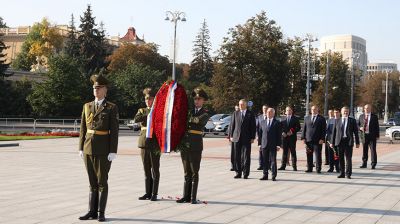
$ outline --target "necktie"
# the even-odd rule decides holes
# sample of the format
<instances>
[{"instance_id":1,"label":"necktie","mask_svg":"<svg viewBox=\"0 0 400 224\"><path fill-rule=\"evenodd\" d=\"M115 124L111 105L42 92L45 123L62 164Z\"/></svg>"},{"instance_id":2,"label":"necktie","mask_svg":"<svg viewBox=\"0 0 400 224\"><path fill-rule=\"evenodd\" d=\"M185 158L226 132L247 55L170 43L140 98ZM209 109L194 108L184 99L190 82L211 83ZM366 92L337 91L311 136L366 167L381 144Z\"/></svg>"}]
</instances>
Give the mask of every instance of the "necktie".
<instances>
[{"instance_id":1,"label":"necktie","mask_svg":"<svg viewBox=\"0 0 400 224\"><path fill-rule=\"evenodd\" d=\"M290 120L290 116L288 116L287 121L287 126L289 126Z\"/></svg>"},{"instance_id":2,"label":"necktie","mask_svg":"<svg viewBox=\"0 0 400 224\"><path fill-rule=\"evenodd\" d=\"M243 121L245 114L245 112L241 112L242 118Z\"/></svg>"},{"instance_id":3,"label":"necktie","mask_svg":"<svg viewBox=\"0 0 400 224\"><path fill-rule=\"evenodd\" d=\"M271 120L269 118L268 121L267 128L269 129L271 124Z\"/></svg>"},{"instance_id":4,"label":"necktie","mask_svg":"<svg viewBox=\"0 0 400 224\"><path fill-rule=\"evenodd\" d=\"M368 114L366 114L364 122L364 132L366 132L368 127Z\"/></svg>"},{"instance_id":5,"label":"necktie","mask_svg":"<svg viewBox=\"0 0 400 224\"><path fill-rule=\"evenodd\" d=\"M195 114L197 114L198 113L198 109L196 108L195 110Z\"/></svg>"},{"instance_id":6,"label":"necktie","mask_svg":"<svg viewBox=\"0 0 400 224\"><path fill-rule=\"evenodd\" d=\"M95 106L95 110L97 111L99 107L99 102L97 102Z\"/></svg>"},{"instance_id":7,"label":"necktie","mask_svg":"<svg viewBox=\"0 0 400 224\"><path fill-rule=\"evenodd\" d=\"M314 124L316 116L313 116L312 119L312 124Z\"/></svg>"},{"instance_id":8,"label":"necktie","mask_svg":"<svg viewBox=\"0 0 400 224\"><path fill-rule=\"evenodd\" d=\"M343 137L347 137L345 128L346 126L347 119L345 118L343 118L342 123L342 128L341 126L342 129Z\"/></svg>"}]
</instances>

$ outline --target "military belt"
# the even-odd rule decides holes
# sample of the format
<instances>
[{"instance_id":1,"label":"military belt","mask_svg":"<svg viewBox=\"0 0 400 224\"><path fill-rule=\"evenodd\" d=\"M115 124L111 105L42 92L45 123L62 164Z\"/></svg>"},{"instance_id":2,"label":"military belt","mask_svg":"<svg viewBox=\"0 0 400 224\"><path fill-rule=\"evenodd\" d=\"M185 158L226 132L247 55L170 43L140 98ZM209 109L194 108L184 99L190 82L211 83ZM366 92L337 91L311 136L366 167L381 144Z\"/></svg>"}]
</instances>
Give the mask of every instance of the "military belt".
<instances>
[{"instance_id":1,"label":"military belt","mask_svg":"<svg viewBox=\"0 0 400 224\"><path fill-rule=\"evenodd\" d=\"M141 127L141 130L147 130L147 127Z\"/></svg>"},{"instance_id":2,"label":"military belt","mask_svg":"<svg viewBox=\"0 0 400 224\"><path fill-rule=\"evenodd\" d=\"M89 129L88 128L87 133L90 133L96 135L108 135L109 133L109 131L107 131L93 130Z\"/></svg>"},{"instance_id":3,"label":"military belt","mask_svg":"<svg viewBox=\"0 0 400 224\"><path fill-rule=\"evenodd\" d=\"M201 135L204 133L202 131L194 130L189 130L188 132L192 134L197 134Z\"/></svg>"}]
</instances>

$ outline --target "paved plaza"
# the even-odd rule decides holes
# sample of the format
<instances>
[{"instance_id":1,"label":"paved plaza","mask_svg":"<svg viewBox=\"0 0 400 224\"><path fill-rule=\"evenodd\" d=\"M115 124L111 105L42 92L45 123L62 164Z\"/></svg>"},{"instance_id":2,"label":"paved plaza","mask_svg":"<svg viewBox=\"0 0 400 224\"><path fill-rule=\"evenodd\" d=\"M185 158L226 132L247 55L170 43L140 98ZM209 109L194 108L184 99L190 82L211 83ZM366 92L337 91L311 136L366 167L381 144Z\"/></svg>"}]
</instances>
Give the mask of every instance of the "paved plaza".
<instances>
[{"instance_id":1,"label":"paved plaza","mask_svg":"<svg viewBox=\"0 0 400 224\"><path fill-rule=\"evenodd\" d=\"M324 165L322 174L305 174L305 148L299 141L297 147L299 163L299 171L293 172L289 166L286 171L278 172L277 181L260 181L263 172L255 170L258 166L258 148L253 144L250 179L233 179L234 173L230 171L230 146L225 138L206 137L200 172L200 181L198 198L203 202L197 205L187 204L177 204L174 200L182 195L183 181L183 169L179 154L175 153L161 156L161 177L159 195L160 201L154 202L137 200L144 192L144 185L142 164L137 147L137 136L121 136L119 140L119 149L117 158L112 165L109 178L109 194L106 215L110 223L275 223L283 224L288 223L358 223L362 224L375 223L400 223L400 144L378 143L378 164L376 170L358 168L361 160L361 149L354 149L353 164L353 179L338 179L336 173L326 173L328 167ZM0 223L97 223L97 221L79 221L78 217L87 211L89 185L83 162L78 155L78 138L20 141L20 147L0 147ZM280 165L281 151L278 155Z\"/></svg>"}]
</instances>

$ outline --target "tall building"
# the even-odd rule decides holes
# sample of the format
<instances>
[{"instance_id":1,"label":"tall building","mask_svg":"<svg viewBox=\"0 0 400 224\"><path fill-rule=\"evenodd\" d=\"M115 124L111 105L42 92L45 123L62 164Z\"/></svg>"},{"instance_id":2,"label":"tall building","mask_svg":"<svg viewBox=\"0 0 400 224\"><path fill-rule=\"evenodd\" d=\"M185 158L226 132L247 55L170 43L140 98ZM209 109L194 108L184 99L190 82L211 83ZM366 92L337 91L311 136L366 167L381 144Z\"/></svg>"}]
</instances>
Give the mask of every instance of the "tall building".
<instances>
[{"instance_id":1,"label":"tall building","mask_svg":"<svg viewBox=\"0 0 400 224\"><path fill-rule=\"evenodd\" d=\"M386 69L390 69L389 70L394 72L398 71L397 68L397 64L392 61L381 61L379 62L369 62L367 65L367 69L368 75L372 75L377 73L381 73L386 71Z\"/></svg>"},{"instance_id":2,"label":"tall building","mask_svg":"<svg viewBox=\"0 0 400 224\"><path fill-rule=\"evenodd\" d=\"M351 70L352 66L361 70L364 76L367 72L367 67L368 59L366 49L366 40L360 37L350 34L345 35L335 35L322 37L320 40L320 46L319 50L321 54L328 51L341 53L343 55L343 59L347 60L349 63L349 67ZM357 55L355 54L358 53L358 58L352 57Z\"/></svg>"}]
</instances>

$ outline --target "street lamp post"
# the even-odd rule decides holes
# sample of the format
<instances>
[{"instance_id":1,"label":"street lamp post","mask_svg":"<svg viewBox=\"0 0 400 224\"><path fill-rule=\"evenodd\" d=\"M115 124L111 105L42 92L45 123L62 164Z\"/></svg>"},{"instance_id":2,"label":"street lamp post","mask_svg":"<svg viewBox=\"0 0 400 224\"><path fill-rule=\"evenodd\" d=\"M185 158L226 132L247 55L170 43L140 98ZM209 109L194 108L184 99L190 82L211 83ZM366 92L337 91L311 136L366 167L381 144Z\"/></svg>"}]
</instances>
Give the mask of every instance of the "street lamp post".
<instances>
[{"instance_id":1,"label":"street lamp post","mask_svg":"<svg viewBox=\"0 0 400 224\"><path fill-rule=\"evenodd\" d=\"M330 63L329 58L331 52L330 49L327 53L326 57L327 57L326 65L326 69L325 84L325 93L324 110L324 116L327 117L328 117L328 92L329 78L330 74L329 73L329 67Z\"/></svg>"},{"instance_id":2,"label":"street lamp post","mask_svg":"<svg viewBox=\"0 0 400 224\"><path fill-rule=\"evenodd\" d=\"M175 80L176 78L175 66L176 54L176 34L177 22L180 21L185 22L186 20L186 14L183 12L177 11L171 12L173 11L166 11L166 16L165 20L168 21L170 21L174 23L174 34L173 53L173 57L172 76L172 80Z\"/></svg>"},{"instance_id":3,"label":"street lamp post","mask_svg":"<svg viewBox=\"0 0 400 224\"><path fill-rule=\"evenodd\" d=\"M354 69L354 59L356 59L357 63L360 56L360 53L353 53L351 57L352 58L351 75L351 91L350 108L350 116L354 117L354 87L355 83L354 78L355 80Z\"/></svg>"},{"instance_id":4,"label":"street lamp post","mask_svg":"<svg viewBox=\"0 0 400 224\"><path fill-rule=\"evenodd\" d=\"M311 43L318 40L317 38L313 38L311 34L307 34L305 40L308 41L308 46L307 63L307 78L306 95L306 111L305 116L308 116L309 114L310 93L311 91L310 74L310 53Z\"/></svg>"},{"instance_id":5,"label":"street lamp post","mask_svg":"<svg viewBox=\"0 0 400 224\"><path fill-rule=\"evenodd\" d=\"M385 95L385 104L384 119L384 123L387 123L388 119L388 75L390 71L391 73L391 70L389 69L385 69L386 74L386 78Z\"/></svg>"}]
</instances>

